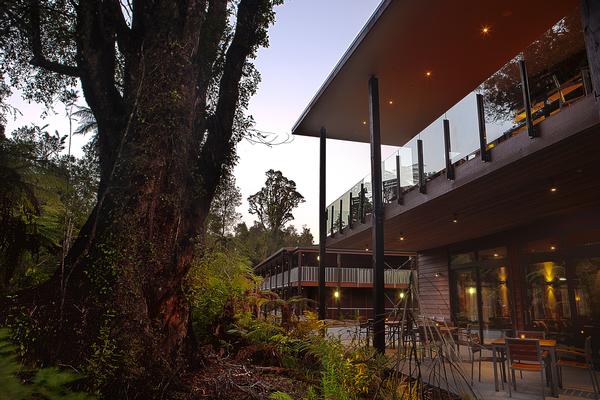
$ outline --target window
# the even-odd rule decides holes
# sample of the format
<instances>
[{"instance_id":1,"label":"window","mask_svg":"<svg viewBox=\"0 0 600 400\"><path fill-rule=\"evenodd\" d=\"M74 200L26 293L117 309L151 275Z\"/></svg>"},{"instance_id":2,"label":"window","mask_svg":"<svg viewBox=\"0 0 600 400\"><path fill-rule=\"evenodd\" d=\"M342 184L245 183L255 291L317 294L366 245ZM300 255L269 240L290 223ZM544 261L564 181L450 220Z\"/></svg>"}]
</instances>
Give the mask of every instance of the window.
<instances>
[{"instance_id":1,"label":"window","mask_svg":"<svg viewBox=\"0 0 600 400\"><path fill-rule=\"evenodd\" d=\"M478 323L479 319L478 316L477 283L475 270L471 269L467 269L467 270L455 271L454 276L456 299L456 319L459 325L466 326L474 323Z\"/></svg>"},{"instance_id":2,"label":"window","mask_svg":"<svg viewBox=\"0 0 600 400\"><path fill-rule=\"evenodd\" d=\"M531 324L535 327L542 328L548 332L552 332L561 331L563 325L568 324L571 317L566 272L564 262L546 261L531 264L527 266L527 273L526 277L530 320Z\"/></svg>"},{"instance_id":3,"label":"window","mask_svg":"<svg viewBox=\"0 0 600 400\"><path fill-rule=\"evenodd\" d=\"M578 317L587 321L600 321L600 257L591 257L574 260L576 280L574 292L575 292L575 305Z\"/></svg>"},{"instance_id":4,"label":"window","mask_svg":"<svg viewBox=\"0 0 600 400\"><path fill-rule=\"evenodd\" d=\"M510 306L510 296L508 284L508 267L506 261L507 251L505 247L499 247L472 252L457 254L450 257L452 276L452 286L454 302L454 315L458 326L475 325L474 329L479 329L484 338L493 338L500 337L503 329L508 329L512 326Z\"/></svg>"}]
</instances>

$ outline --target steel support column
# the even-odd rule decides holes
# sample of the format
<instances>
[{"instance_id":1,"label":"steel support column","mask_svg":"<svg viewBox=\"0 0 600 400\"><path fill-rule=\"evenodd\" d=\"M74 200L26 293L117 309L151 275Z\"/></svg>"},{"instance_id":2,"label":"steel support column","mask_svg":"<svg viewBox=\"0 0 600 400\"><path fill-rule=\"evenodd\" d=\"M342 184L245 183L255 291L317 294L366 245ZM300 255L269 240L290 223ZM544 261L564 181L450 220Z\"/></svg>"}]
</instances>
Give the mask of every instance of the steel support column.
<instances>
[{"instance_id":1,"label":"steel support column","mask_svg":"<svg viewBox=\"0 0 600 400\"><path fill-rule=\"evenodd\" d=\"M491 157L490 152L487 148L487 136L485 122L485 118L484 99L482 94L476 94L476 101L478 120L479 135L480 145L480 154L482 161L486 162L491 161Z\"/></svg>"},{"instance_id":2,"label":"steel support column","mask_svg":"<svg viewBox=\"0 0 600 400\"><path fill-rule=\"evenodd\" d=\"M319 183L319 277L318 298L319 304L318 315L319 319L326 319L326 304L325 281L326 242L327 232L326 205L326 130L323 126L320 131L320 160Z\"/></svg>"},{"instance_id":3,"label":"steel support column","mask_svg":"<svg viewBox=\"0 0 600 400\"><path fill-rule=\"evenodd\" d=\"M385 339L384 276L384 231L383 227L384 217L382 189L381 148L380 129L379 96L378 81L376 77L372 76L369 81L369 117L371 161L372 199L373 204L372 235L373 292L373 309L374 313L373 326L373 347L382 354L385 350Z\"/></svg>"},{"instance_id":4,"label":"steel support column","mask_svg":"<svg viewBox=\"0 0 600 400\"><path fill-rule=\"evenodd\" d=\"M420 193L426 194L426 181L424 169L423 143L422 139L417 139L417 147L418 167L419 189Z\"/></svg>"},{"instance_id":5,"label":"steel support column","mask_svg":"<svg viewBox=\"0 0 600 400\"><path fill-rule=\"evenodd\" d=\"M521 59L519 61L519 65L521 81L523 101L526 119L527 129L529 137L532 138L536 137L535 127L533 121L531 110L531 103L529 85L527 69L525 60Z\"/></svg>"},{"instance_id":6,"label":"steel support column","mask_svg":"<svg viewBox=\"0 0 600 400\"><path fill-rule=\"evenodd\" d=\"M400 157L398 154L396 157L396 174L397 196L397 203L401 205L404 203L401 182L401 166Z\"/></svg>"},{"instance_id":7,"label":"steel support column","mask_svg":"<svg viewBox=\"0 0 600 400\"><path fill-rule=\"evenodd\" d=\"M581 0L582 26L587 53L588 62L590 69L591 84L593 92L597 101L596 104L600 112L600 101L598 101L600 94L600 53L599 49L600 37L600 3L596 0Z\"/></svg>"},{"instance_id":8,"label":"steel support column","mask_svg":"<svg viewBox=\"0 0 600 400\"><path fill-rule=\"evenodd\" d=\"M444 140L445 152L446 174L448 180L455 180L454 167L452 163L450 155L451 150L450 131L450 125L448 119L444 119L443 122Z\"/></svg>"}]
</instances>

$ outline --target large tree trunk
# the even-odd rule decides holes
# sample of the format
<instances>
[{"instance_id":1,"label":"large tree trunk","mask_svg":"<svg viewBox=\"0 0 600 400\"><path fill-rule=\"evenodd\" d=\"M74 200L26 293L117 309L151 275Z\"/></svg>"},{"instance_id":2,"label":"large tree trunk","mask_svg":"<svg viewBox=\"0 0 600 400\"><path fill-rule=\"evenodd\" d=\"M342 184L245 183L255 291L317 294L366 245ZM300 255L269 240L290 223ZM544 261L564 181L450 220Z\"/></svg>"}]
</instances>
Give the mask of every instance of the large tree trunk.
<instances>
[{"instance_id":1,"label":"large tree trunk","mask_svg":"<svg viewBox=\"0 0 600 400\"><path fill-rule=\"evenodd\" d=\"M227 19L227 0L190 1L184 10L181 2L160 2L148 9L141 2L139 15L134 15L131 36L118 42L126 54L124 89L122 96L114 87L116 21L101 20L114 10L102 9L107 3L81 0L78 12L78 66L84 94L98 121L101 171L101 183L96 207L67 256L65 270L58 273L50 282L22 295L18 300L30 330L36 331L35 356L47 362L58 361L83 368L108 398L153 398L166 389L186 365L189 306L182 290L182 282L191 265L195 249L201 251L207 214L224 166L231 157L235 142L232 136L232 126L238 102L243 68L248 57L264 39L266 26L270 22L272 1L266 0L243 0L239 3L235 33L222 61L220 81L214 78L214 69ZM207 106L210 85L216 82L219 87L210 112Z\"/></svg>"}]
</instances>

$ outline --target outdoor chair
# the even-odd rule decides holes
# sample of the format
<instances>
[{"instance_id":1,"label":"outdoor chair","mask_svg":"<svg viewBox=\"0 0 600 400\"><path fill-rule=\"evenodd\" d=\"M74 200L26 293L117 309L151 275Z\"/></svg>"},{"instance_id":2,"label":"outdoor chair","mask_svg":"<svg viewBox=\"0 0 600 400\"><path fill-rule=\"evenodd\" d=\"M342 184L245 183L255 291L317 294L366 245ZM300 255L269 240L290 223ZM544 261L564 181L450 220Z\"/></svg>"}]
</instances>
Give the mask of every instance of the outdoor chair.
<instances>
[{"instance_id":1,"label":"outdoor chair","mask_svg":"<svg viewBox=\"0 0 600 400\"><path fill-rule=\"evenodd\" d=\"M557 348L556 352L558 358L557 362L558 372L558 379L559 387L562 387L562 367L568 367L588 370L592 381L592 385L595 397L596 400L600 400L600 383L594 371L591 336L588 336L585 341L585 345L583 350L578 348L568 347Z\"/></svg>"},{"instance_id":2,"label":"outdoor chair","mask_svg":"<svg viewBox=\"0 0 600 400\"><path fill-rule=\"evenodd\" d=\"M371 334L372 327L373 321L372 319L368 319L368 320L360 322L359 325L359 340L364 336L366 344L366 346L369 346L369 338Z\"/></svg>"},{"instance_id":3,"label":"outdoor chair","mask_svg":"<svg viewBox=\"0 0 600 400\"><path fill-rule=\"evenodd\" d=\"M466 347L469 354L469 360L471 364L471 384L473 384L474 374L474 369L475 361L478 362L478 381L481 382L481 366L482 362L493 362L493 356L483 356L483 351L491 351L491 348L484 345L478 332L471 331L470 328L460 328L457 333L457 346L462 345ZM497 361L500 362L501 382L505 380L504 356L501 352L497 358ZM477 360L475 358L476 354L478 356Z\"/></svg>"},{"instance_id":4,"label":"outdoor chair","mask_svg":"<svg viewBox=\"0 0 600 400\"><path fill-rule=\"evenodd\" d=\"M525 339L546 339L546 336L545 331L533 331L517 330L516 333L516 338Z\"/></svg>"},{"instance_id":5,"label":"outdoor chair","mask_svg":"<svg viewBox=\"0 0 600 400\"><path fill-rule=\"evenodd\" d=\"M426 353L428 349L430 359L433 358L434 347L436 351L441 345L442 339L441 334L437 328L433 323L429 325L418 325L416 329L418 336L418 340L421 347L421 360L423 360Z\"/></svg>"},{"instance_id":6,"label":"outdoor chair","mask_svg":"<svg viewBox=\"0 0 600 400\"><path fill-rule=\"evenodd\" d=\"M508 375L509 379L508 385L509 391L509 397L512 397L512 390L517 390L516 384L515 371L535 372L540 373L542 390L542 399L545 399L545 386L547 381L546 372L546 368L548 364L549 355L547 351L541 351L539 339L523 339L507 338L506 341L507 356L509 371Z\"/></svg>"}]
</instances>

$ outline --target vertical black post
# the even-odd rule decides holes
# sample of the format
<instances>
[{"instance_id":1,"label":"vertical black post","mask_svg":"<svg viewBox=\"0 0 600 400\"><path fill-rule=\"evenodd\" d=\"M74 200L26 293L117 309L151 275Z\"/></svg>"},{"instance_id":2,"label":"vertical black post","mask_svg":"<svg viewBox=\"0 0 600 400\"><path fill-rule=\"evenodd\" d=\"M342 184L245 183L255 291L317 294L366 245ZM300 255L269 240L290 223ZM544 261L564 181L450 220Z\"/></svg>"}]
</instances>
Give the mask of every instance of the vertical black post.
<instances>
[{"instance_id":1,"label":"vertical black post","mask_svg":"<svg viewBox=\"0 0 600 400\"><path fill-rule=\"evenodd\" d=\"M341 234L343 231L343 199L340 199L339 206L340 204L339 215L339 221L338 232Z\"/></svg>"},{"instance_id":2,"label":"vertical black post","mask_svg":"<svg viewBox=\"0 0 600 400\"><path fill-rule=\"evenodd\" d=\"M335 299L337 303L337 316L338 320L341 319L341 278L342 258L342 254L338 252L336 261L337 267L337 286L336 291L337 289L338 294Z\"/></svg>"},{"instance_id":3,"label":"vertical black post","mask_svg":"<svg viewBox=\"0 0 600 400\"><path fill-rule=\"evenodd\" d=\"M331 219L330 228L330 232L333 237L334 234L335 216L335 212L334 205L332 205L331 208Z\"/></svg>"},{"instance_id":4,"label":"vertical black post","mask_svg":"<svg viewBox=\"0 0 600 400\"><path fill-rule=\"evenodd\" d=\"M400 156L396 154L396 174L397 194L397 203L401 205L402 203L403 205L403 196L401 182L401 171L400 169L401 165L400 160Z\"/></svg>"},{"instance_id":5,"label":"vertical black post","mask_svg":"<svg viewBox=\"0 0 600 400\"><path fill-rule=\"evenodd\" d=\"M450 134L450 127L448 119L444 119L443 122L444 139L445 153L446 171L446 175L448 180L455 180L454 168L450 156L451 147Z\"/></svg>"},{"instance_id":6,"label":"vertical black post","mask_svg":"<svg viewBox=\"0 0 600 400\"><path fill-rule=\"evenodd\" d=\"M382 190L381 151L380 128L379 101L378 81L376 77L372 76L369 81L369 105L371 161L371 170L373 213L372 243L373 253L373 272L374 276L373 285L373 294L374 298L373 307L374 314L373 331L373 346L379 352L383 353L385 349L384 271L384 235L383 224L384 220Z\"/></svg>"},{"instance_id":7,"label":"vertical black post","mask_svg":"<svg viewBox=\"0 0 600 400\"><path fill-rule=\"evenodd\" d=\"M531 110L531 104L529 86L528 76L527 72L526 63L524 59L520 59L519 64L521 79L522 91L523 99L523 103L525 111L526 121L528 134L530 138L534 138L536 135L535 128L533 122Z\"/></svg>"},{"instance_id":8,"label":"vertical black post","mask_svg":"<svg viewBox=\"0 0 600 400\"><path fill-rule=\"evenodd\" d=\"M483 162L487 162L491 160L490 153L487 147L487 136L485 122L485 118L484 99L482 94L476 94L476 101L478 121L479 134L480 146L480 155Z\"/></svg>"},{"instance_id":9,"label":"vertical black post","mask_svg":"<svg viewBox=\"0 0 600 400\"><path fill-rule=\"evenodd\" d=\"M349 208L348 221L348 225L349 229L352 229L353 223L353 197L352 192L349 192Z\"/></svg>"},{"instance_id":10,"label":"vertical black post","mask_svg":"<svg viewBox=\"0 0 600 400\"><path fill-rule=\"evenodd\" d=\"M293 260L291 256L291 254L286 253L285 257L288 268L287 286L286 290L287 294L287 298L291 297L291 272L293 264Z\"/></svg>"},{"instance_id":11,"label":"vertical black post","mask_svg":"<svg viewBox=\"0 0 600 400\"><path fill-rule=\"evenodd\" d=\"M365 223L365 192L364 183L361 183L360 195L359 200L359 219L361 223Z\"/></svg>"},{"instance_id":12,"label":"vertical black post","mask_svg":"<svg viewBox=\"0 0 600 400\"><path fill-rule=\"evenodd\" d=\"M319 182L320 186L319 199L319 211L320 216L319 225L319 276L318 299L319 303L318 316L322 321L326 316L325 278L326 243L327 232L326 221L326 135L326 129L323 127L320 132L320 169Z\"/></svg>"},{"instance_id":13,"label":"vertical black post","mask_svg":"<svg viewBox=\"0 0 600 400\"><path fill-rule=\"evenodd\" d=\"M421 193L426 193L426 182L424 170L423 149L423 143L421 139L417 139L417 144L418 168L419 184L419 189Z\"/></svg>"},{"instance_id":14,"label":"vertical black post","mask_svg":"<svg viewBox=\"0 0 600 400\"><path fill-rule=\"evenodd\" d=\"M598 43L600 43L600 3L595 0L581 0L581 13L582 29L587 52L588 63L590 71L591 87L596 99L596 107L600 112L600 101L598 101L600 97L600 53L598 50Z\"/></svg>"}]
</instances>

